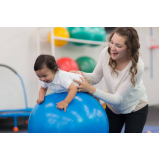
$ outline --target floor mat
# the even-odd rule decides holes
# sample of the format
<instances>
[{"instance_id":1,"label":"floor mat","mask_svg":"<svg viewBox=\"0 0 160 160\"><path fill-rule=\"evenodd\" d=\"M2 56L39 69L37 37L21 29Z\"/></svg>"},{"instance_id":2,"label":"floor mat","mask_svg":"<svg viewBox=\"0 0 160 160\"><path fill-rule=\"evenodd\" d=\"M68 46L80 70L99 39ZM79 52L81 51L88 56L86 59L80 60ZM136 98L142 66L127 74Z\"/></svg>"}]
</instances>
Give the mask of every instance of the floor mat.
<instances>
[{"instance_id":1,"label":"floor mat","mask_svg":"<svg viewBox=\"0 0 160 160\"><path fill-rule=\"evenodd\" d=\"M143 133L147 133L145 132L150 131L153 133L159 133L159 126L144 126L143 131ZM123 125L122 132L120 133L124 133L124 127Z\"/></svg>"}]
</instances>

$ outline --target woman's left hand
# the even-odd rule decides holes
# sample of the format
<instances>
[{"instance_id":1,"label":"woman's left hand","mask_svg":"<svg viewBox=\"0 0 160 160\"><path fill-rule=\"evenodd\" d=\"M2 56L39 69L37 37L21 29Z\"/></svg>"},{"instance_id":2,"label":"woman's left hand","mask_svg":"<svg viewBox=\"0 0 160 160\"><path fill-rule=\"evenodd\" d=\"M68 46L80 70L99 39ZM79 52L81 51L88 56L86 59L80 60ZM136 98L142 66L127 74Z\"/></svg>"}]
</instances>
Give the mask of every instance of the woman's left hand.
<instances>
[{"instance_id":1,"label":"woman's left hand","mask_svg":"<svg viewBox=\"0 0 160 160\"><path fill-rule=\"evenodd\" d=\"M80 77L82 81L81 83L80 81L73 79L75 80L72 80L76 82L80 85L78 86L77 87L78 92L88 92L92 94L94 93L96 89L87 82L84 78Z\"/></svg>"}]
</instances>

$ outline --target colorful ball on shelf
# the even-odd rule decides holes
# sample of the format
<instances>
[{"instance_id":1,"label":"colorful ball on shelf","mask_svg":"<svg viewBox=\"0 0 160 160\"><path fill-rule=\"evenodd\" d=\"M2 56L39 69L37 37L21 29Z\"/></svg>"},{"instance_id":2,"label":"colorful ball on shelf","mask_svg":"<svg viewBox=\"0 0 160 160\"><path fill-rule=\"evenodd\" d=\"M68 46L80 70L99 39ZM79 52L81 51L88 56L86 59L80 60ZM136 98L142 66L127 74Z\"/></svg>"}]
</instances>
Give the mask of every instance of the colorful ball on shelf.
<instances>
[{"instance_id":1,"label":"colorful ball on shelf","mask_svg":"<svg viewBox=\"0 0 160 160\"><path fill-rule=\"evenodd\" d=\"M55 27L53 30L54 36L62 37L65 38L69 38L70 36L68 30L64 28L60 27ZM55 44L55 46L60 47L61 47L67 44L67 41L59 40L54 40ZM49 32L48 36L48 40L51 44L51 32Z\"/></svg>"},{"instance_id":2,"label":"colorful ball on shelf","mask_svg":"<svg viewBox=\"0 0 160 160\"><path fill-rule=\"evenodd\" d=\"M57 62L58 65L61 70L69 72L71 70L79 70L79 68L77 62L72 59L67 57L65 57L58 59Z\"/></svg>"},{"instance_id":3,"label":"colorful ball on shelf","mask_svg":"<svg viewBox=\"0 0 160 160\"><path fill-rule=\"evenodd\" d=\"M79 70L84 72L91 73L92 73L96 65L96 62L93 58L89 57L81 57L77 59L76 60L76 61L79 67Z\"/></svg>"},{"instance_id":4,"label":"colorful ball on shelf","mask_svg":"<svg viewBox=\"0 0 160 160\"><path fill-rule=\"evenodd\" d=\"M89 31L90 27L70 27L66 28L68 29L70 36L70 38L78 39L85 40L91 40L92 37ZM84 43L79 43L73 42L73 44L81 46L86 44Z\"/></svg>"},{"instance_id":5,"label":"colorful ball on shelf","mask_svg":"<svg viewBox=\"0 0 160 160\"><path fill-rule=\"evenodd\" d=\"M104 42L106 38L107 33L106 32L104 28L100 27L68 27L67 30L68 30L70 34L70 38L80 39L84 40L88 40L97 41ZM83 45L96 46L98 45L91 44L79 43L75 43L74 41L74 44L79 45Z\"/></svg>"},{"instance_id":6,"label":"colorful ball on shelf","mask_svg":"<svg viewBox=\"0 0 160 160\"><path fill-rule=\"evenodd\" d=\"M106 36L107 34L104 28L100 27L89 27L91 28L90 31L91 36L92 34L92 39L93 41L97 41L104 42L106 40ZM91 46L97 46L99 45L89 44Z\"/></svg>"},{"instance_id":7,"label":"colorful ball on shelf","mask_svg":"<svg viewBox=\"0 0 160 160\"><path fill-rule=\"evenodd\" d=\"M67 27L68 32L71 32L74 28L78 28L76 27Z\"/></svg>"}]
</instances>

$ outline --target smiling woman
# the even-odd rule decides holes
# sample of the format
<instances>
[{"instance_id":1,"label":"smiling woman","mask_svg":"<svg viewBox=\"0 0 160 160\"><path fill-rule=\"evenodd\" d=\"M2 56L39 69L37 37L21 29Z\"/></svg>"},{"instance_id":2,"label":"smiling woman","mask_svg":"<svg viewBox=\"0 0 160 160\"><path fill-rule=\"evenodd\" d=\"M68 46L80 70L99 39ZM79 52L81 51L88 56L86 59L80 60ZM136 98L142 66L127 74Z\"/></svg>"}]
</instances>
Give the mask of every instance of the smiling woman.
<instances>
[{"instance_id":1,"label":"smiling woman","mask_svg":"<svg viewBox=\"0 0 160 160\"><path fill-rule=\"evenodd\" d=\"M115 33L112 38L110 42L110 49L111 59L115 61L116 61L117 65L116 69L120 71L124 69L128 64L130 61L129 57L128 59L128 54L130 51L126 44L125 45L126 37L123 37L118 34Z\"/></svg>"},{"instance_id":2,"label":"smiling woman","mask_svg":"<svg viewBox=\"0 0 160 160\"><path fill-rule=\"evenodd\" d=\"M131 79L132 84L135 85L135 76L137 72L137 66L139 55L139 50L140 46L139 41L139 37L136 30L134 28L130 27L120 27L114 30L109 39L110 43L108 50L108 52L110 55L109 65L111 66L112 70L112 75L114 71L117 75L118 73L116 70L116 69L121 71L122 70L128 65L131 60L132 64L132 65L130 69L130 72L132 76ZM117 53L116 55L113 53Z\"/></svg>"},{"instance_id":3,"label":"smiling woman","mask_svg":"<svg viewBox=\"0 0 160 160\"><path fill-rule=\"evenodd\" d=\"M126 61L128 52L129 52L129 48L128 50L126 43L125 45L126 38L121 37L120 35L115 33L112 38L110 42L110 47L112 59L115 60L117 59L118 62L118 59L122 61ZM117 54L118 56L118 57L116 56Z\"/></svg>"},{"instance_id":4,"label":"smiling woman","mask_svg":"<svg viewBox=\"0 0 160 160\"><path fill-rule=\"evenodd\" d=\"M146 121L148 110L148 99L146 93L145 88L143 84L142 77L144 70L144 64L142 60L139 56L139 47L140 49L139 38L137 32L133 27L118 27L112 32L110 36L109 41L110 42L109 47L104 48L101 53L97 65L92 73L86 73L82 72L84 76L90 79L93 85L94 85L100 82L103 77L104 79L109 93L107 93L96 88L88 84L86 80L83 79L81 83L75 80L75 82L79 83L78 89L82 91L88 92L103 101L107 104L106 110L109 120L109 127L110 125L109 132L112 133L120 133L123 126L125 123L125 133L137 133L142 132L144 126ZM80 73L75 71L74 71L76 73Z\"/></svg>"}]
</instances>

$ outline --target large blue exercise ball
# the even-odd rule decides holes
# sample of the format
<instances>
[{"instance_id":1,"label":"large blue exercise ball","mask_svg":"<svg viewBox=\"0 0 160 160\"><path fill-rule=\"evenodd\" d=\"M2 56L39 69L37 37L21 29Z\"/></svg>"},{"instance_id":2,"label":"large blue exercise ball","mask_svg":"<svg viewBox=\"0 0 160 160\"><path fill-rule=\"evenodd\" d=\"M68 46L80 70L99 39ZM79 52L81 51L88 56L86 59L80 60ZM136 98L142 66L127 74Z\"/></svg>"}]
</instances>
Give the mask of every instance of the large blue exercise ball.
<instances>
[{"instance_id":1,"label":"large blue exercise ball","mask_svg":"<svg viewBox=\"0 0 160 160\"><path fill-rule=\"evenodd\" d=\"M64 110L61 110L56 108L56 104L61 101L65 99L67 95L67 93L52 93L46 96L44 102L38 105L37 103L35 107L34 107L29 118L28 125L28 132L31 133L108 133L109 131L109 125L108 118L104 109L100 103L93 97L90 95L86 93L78 92L72 101L68 106L65 113Z\"/></svg>"}]
</instances>

